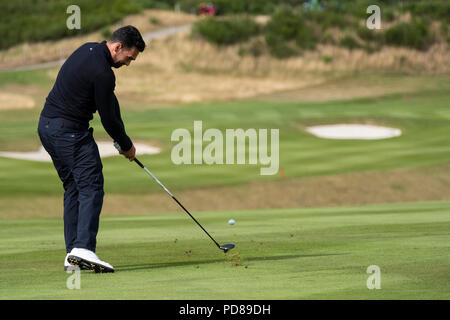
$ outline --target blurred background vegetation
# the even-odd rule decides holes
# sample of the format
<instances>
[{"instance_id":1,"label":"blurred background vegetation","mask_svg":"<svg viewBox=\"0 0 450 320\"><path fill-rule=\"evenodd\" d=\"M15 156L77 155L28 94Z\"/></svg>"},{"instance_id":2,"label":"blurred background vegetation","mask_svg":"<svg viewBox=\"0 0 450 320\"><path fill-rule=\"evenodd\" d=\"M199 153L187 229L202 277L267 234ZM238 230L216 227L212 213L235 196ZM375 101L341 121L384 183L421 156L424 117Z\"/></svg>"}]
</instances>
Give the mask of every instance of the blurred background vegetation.
<instances>
[{"instance_id":1,"label":"blurred background vegetation","mask_svg":"<svg viewBox=\"0 0 450 320\"><path fill-rule=\"evenodd\" d=\"M275 57L284 58L301 54L303 50L314 50L319 43L335 45L351 49L363 49L369 53L377 51L386 45L402 47L425 51L433 44L440 41L450 42L448 27L450 16L450 1L417 0L405 1L371 1L364 0L342 1L272 1L266 0L254 5L254 1L239 2L230 0L227 4L217 1L217 11L219 16L208 18L197 22L194 28L194 33L213 43L220 45L237 42L249 39L237 36L233 38L234 34L242 34L240 24L248 25L257 33L263 35L270 52ZM228 19L220 17L220 14L236 13L238 5L232 6L235 2L239 4L246 14L270 14L270 21L261 28L255 28L249 21L249 15L234 16L234 21L241 19L242 23L230 24ZM378 4L381 9L382 30L371 30L366 27L366 20L369 15L365 11L370 4ZM317 6L310 5L315 2ZM224 35L226 29L228 34ZM226 42L221 40L227 38Z\"/></svg>"},{"instance_id":2,"label":"blurred background vegetation","mask_svg":"<svg viewBox=\"0 0 450 320\"><path fill-rule=\"evenodd\" d=\"M0 0L0 4L3 11L2 17L0 21L0 33L2 36L0 43L0 49L5 49L17 44L25 42L34 42L48 40L54 40L77 35L94 31L106 25L116 22L126 15L139 12L142 8L136 1L120 0L105 1L97 0L81 0L77 1L67 0ZM81 30L69 30L65 23L60 23L66 21L69 16L66 12L68 5L77 4L81 9Z\"/></svg>"},{"instance_id":3,"label":"blurred background vegetation","mask_svg":"<svg viewBox=\"0 0 450 320\"><path fill-rule=\"evenodd\" d=\"M314 50L317 44L330 44L352 49L360 48L370 53L378 51L385 45L404 47L425 51L435 42L450 42L449 28L450 18L450 0L412 0L398 1L348 0L344 1L254 0L209 0L215 10L215 15L196 22L193 28L193 34L217 45L228 45L245 42L254 37L262 38L272 56L282 58L299 55L305 50ZM80 0L75 3L71 0L0 0L3 13L0 23L0 33L2 37L0 49L5 49L24 42L34 42L46 40L54 40L99 30L106 37L111 33L107 26L120 20L127 15L140 12L146 8L182 11L195 14L203 0L114 0L110 1L92 0ZM72 4L77 4L81 9L82 21L81 30L70 30L60 21L66 21L68 15L65 10ZM367 29L365 22L368 16L365 9L373 3L381 7L382 29L375 31ZM253 41L254 45L250 48L242 49L243 53L258 54L262 41ZM257 16L267 16L266 23L256 23Z\"/></svg>"}]
</instances>

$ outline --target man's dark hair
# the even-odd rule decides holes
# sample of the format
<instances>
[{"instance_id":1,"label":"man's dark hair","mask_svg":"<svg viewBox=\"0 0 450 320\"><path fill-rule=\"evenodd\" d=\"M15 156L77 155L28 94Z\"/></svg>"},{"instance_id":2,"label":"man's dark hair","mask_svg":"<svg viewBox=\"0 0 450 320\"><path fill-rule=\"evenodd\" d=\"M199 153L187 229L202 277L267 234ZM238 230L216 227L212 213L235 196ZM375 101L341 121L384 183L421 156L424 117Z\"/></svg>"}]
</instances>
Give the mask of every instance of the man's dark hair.
<instances>
[{"instance_id":1,"label":"man's dark hair","mask_svg":"<svg viewBox=\"0 0 450 320\"><path fill-rule=\"evenodd\" d=\"M122 27L114 31L111 36L109 40L112 44L118 42L122 43L123 47L127 49L132 49L130 48L135 47L140 51L138 52L143 52L146 46L144 41L140 33L134 26L128 25L129 26Z\"/></svg>"}]
</instances>

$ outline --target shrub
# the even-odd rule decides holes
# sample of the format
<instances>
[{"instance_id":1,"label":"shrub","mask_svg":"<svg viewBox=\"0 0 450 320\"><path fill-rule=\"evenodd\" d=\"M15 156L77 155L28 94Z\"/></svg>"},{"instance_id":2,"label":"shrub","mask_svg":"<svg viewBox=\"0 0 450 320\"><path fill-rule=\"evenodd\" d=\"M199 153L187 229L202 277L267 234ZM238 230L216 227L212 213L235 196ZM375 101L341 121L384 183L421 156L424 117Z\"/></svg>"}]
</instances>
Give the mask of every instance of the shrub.
<instances>
[{"instance_id":1,"label":"shrub","mask_svg":"<svg viewBox=\"0 0 450 320\"><path fill-rule=\"evenodd\" d=\"M302 27L297 30L296 39L295 39L297 46L303 49L307 49L312 50L316 48L316 45L318 41L317 37L313 28L308 28L304 25L302 25Z\"/></svg>"},{"instance_id":2,"label":"shrub","mask_svg":"<svg viewBox=\"0 0 450 320\"><path fill-rule=\"evenodd\" d=\"M392 22L394 21L396 17L395 12L392 8L386 7L385 9L384 7L381 13L381 17L383 21L384 20L388 22Z\"/></svg>"},{"instance_id":3,"label":"shrub","mask_svg":"<svg viewBox=\"0 0 450 320\"><path fill-rule=\"evenodd\" d=\"M268 46L269 52L271 55L277 58L282 59L287 58L298 55L301 51L291 43L285 41L277 37L272 34L268 34L265 38Z\"/></svg>"},{"instance_id":4,"label":"shrub","mask_svg":"<svg viewBox=\"0 0 450 320\"><path fill-rule=\"evenodd\" d=\"M411 12L413 16L420 17L428 17L433 19L446 21L450 22L450 1L438 1L422 0L420 1L408 2L403 5L403 9Z\"/></svg>"},{"instance_id":5,"label":"shrub","mask_svg":"<svg viewBox=\"0 0 450 320\"><path fill-rule=\"evenodd\" d=\"M265 28L266 33L277 37L284 40L295 40L298 30L303 27L302 24L303 24L298 14L294 13L293 11L286 8L282 8L284 9L279 10L272 15L270 20L267 24Z\"/></svg>"},{"instance_id":6,"label":"shrub","mask_svg":"<svg viewBox=\"0 0 450 320\"><path fill-rule=\"evenodd\" d=\"M351 50L359 48L361 48L361 46L358 42L354 37L350 35L345 35L347 36L343 37L339 43L340 46L343 47L347 48Z\"/></svg>"},{"instance_id":7,"label":"shrub","mask_svg":"<svg viewBox=\"0 0 450 320\"><path fill-rule=\"evenodd\" d=\"M260 33L260 28L258 24L250 18L245 16L235 16L221 19L215 18L214 17L203 19L195 23L192 30L194 35L199 35L206 39L209 42L220 45L227 45L245 41L251 37Z\"/></svg>"},{"instance_id":8,"label":"shrub","mask_svg":"<svg viewBox=\"0 0 450 320\"><path fill-rule=\"evenodd\" d=\"M159 9L164 10L170 10L174 8L174 3L170 2L172 1L152 0L135 0L139 5L145 8Z\"/></svg>"},{"instance_id":9,"label":"shrub","mask_svg":"<svg viewBox=\"0 0 450 320\"><path fill-rule=\"evenodd\" d=\"M371 30L366 27L361 26L356 30L356 34L363 40L368 42L372 45L383 45L384 43L384 34L379 30Z\"/></svg>"},{"instance_id":10,"label":"shrub","mask_svg":"<svg viewBox=\"0 0 450 320\"><path fill-rule=\"evenodd\" d=\"M195 13L199 4L205 2L212 3L216 10L216 15L224 15L244 13L259 14L271 14L275 10L277 6L284 5L288 5L292 7L299 6L302 2L298 0L207 0L209 1L201 0L134 0L140 3L143 7L173 9L177 3L181 10L190 13Z\"/></svg>"},{"instance_id":11,"label":"shrub","mask_svg":"<svg viewBox=\"0 0 450 320\"><path fill-rule=\"evenodd\" d=\"M403 46L412 48L420 50L426 50L434 41L432 36L427 25L421 21L413 21L409 23L401 23L394 26L389 29L385 32L385 40L387 44L395 46Z\"/></svg>"},{"instance_id":12,"label":"shrub","mask_svg":"<svg viewBox=\"0 0 450 320\"><path fill-rule=\"evenodd\" d=\"M333 57L325 55L326 56L322 56L321 59L324 63L329 64L333 61Z\"/></svg>"},{"instance_id":13,"label":"shrub","mask_svg":"<svg viewBox=\"0 0 450 320\"><path fill-rule=\"evenodd\" d=\"M285 8L274 13L265 28L265 34L266 42L269 48L269 52L273 55L279 58L286 58L300 53L302 49L314 49L318 41L318 38L313 28L310 28L305 22L300 14Z\"/></svg>"},{"instance_id":14,"label":"shrub","mask_svg":"<svg viewBox=\"0 0 450 320\"><path fill-rule=\"evenodd\" d=\"M107 25L116 22L128 14L139 12L142 8L133 0L113 0L109 1L93 0L80 0L75 3L81 8L81 30L69 30L66 25L66 21L69 16L66 12L67 7L75 2L68 0L40 0L26 1L22 0L14 1L0 0L2 11L2 17L0 21L0 32L1 36L0 49L5 49L11 46L24 42L30 42L59 39L65 37L83 34L98 30Z\"/></svg>"},{"instance_id":15,"label":"shrub","mask_svg":"<svg viewBox=\"0 0 450 320\"><path fill-rule=\"evenodd\" d=\"M333 27L343 30L353 28L357 26L355 19L348 15L344 12L337 12L329 10L325 10L323 11L311 11L302 13L302 19L313 22L316 24L320 25L323 31Z\"/></svg>"},{"instance_id":16,"label":"shrub","mask_svg":"<svg viewBox=\"0 0 450 320\"><path fill-rule=\"evenodd\" d=\"M211 0L207 2L211 2L217 10L217 14L221 15L228 14L244 13L261 14L271 14L275 10L277 6L282 5L288 5L292 7L300 5L300 1L296 0ZM198 0L198 2L204 2L204 0Z\"/></svg>"}]
</instances>

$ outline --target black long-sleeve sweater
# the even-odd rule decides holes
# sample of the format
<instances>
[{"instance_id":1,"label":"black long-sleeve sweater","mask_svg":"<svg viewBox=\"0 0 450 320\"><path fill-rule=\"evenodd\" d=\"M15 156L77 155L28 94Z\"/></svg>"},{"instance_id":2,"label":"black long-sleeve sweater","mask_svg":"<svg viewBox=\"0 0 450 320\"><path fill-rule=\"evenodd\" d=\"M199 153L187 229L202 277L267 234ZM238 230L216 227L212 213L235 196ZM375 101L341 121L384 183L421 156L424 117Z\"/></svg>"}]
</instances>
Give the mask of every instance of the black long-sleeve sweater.
<instances>
[{"instance_id":1,"label":"black long-sleeve sweater","mask_svg":"<svg viewBox=\"0 0 450 320\"><path fill-rule=\"evenodd\" d=\"M122 150L129 150L132 146L132 141L126 134L123 122L121 118L120 109L117 99L114 93L115 85L115 76L112 70L113 62L109 49L106 45L106 41L99 43L91 42L83 45L73 52L71 56L64 63L59 72L55 83L46 100L42 115L49 118L62 118L80 123L87 128L89 125L89 121L93 119L93 114L98 110L103 125L106 131L114 141L118 142Z\"/></svg>"}]
</instances>

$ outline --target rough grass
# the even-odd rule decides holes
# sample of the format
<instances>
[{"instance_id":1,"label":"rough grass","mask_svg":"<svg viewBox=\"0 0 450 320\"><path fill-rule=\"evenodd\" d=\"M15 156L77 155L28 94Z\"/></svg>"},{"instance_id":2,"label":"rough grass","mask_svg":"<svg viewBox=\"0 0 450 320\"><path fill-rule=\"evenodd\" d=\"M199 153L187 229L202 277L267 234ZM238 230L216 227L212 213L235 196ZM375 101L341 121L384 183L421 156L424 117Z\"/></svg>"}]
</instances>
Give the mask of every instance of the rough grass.
<instances>
[{"instance_id":1,"label":"rough grass","mask_svg":"<svg viewBox=\"0 0 450 320\"><path fill-rule=\"evenodd\" d=\"M450 200L450 169L448 165L439 165L431 167L410 169L399 169L383 171L373 171L304 178L289 178L289 172L284 172L284 177L276 181L258 182L235 186L215 186L187 188L182 190L176 190L176 197L192 212L202 211L283 208L329 207L334 206L440 200ZM107 193L104 199L102 216L145 215L164 212L180 211L179 207L161 190L153 190L143 194L131 194ZM62 217L63 208L62 187L59 195L38 195L27 197L33 201L20 201L16 195L10 198L0 197L0 217L21 218ZM149 180L149 188L152 187L153 181Z\"/></svg>"}]
</instances>

